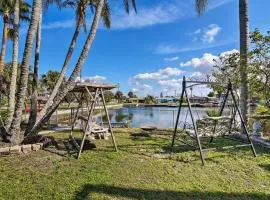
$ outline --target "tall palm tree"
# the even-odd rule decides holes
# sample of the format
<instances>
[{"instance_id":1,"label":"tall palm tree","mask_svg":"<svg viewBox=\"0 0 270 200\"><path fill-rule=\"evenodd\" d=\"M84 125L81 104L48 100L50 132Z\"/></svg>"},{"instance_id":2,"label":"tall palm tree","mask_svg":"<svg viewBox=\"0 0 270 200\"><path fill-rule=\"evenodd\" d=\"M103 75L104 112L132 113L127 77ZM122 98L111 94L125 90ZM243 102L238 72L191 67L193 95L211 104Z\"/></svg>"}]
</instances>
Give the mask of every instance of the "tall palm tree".
<instances>
[{"instance_id":1,"label":"tall palm tree","mask_svg":"<svg viewBox=\"0 0 270 200\"><path fill-rule=\"evenodd\" d=\"M29 131L31 130L34 125L36 121L37 115L37 109L38 87L38 75L39 61L40 53L41 37L41 33L42 15L42 9L41 7L40 16L40 20L39 18L38 26L36 34L35 53L34 65L33 82L32 87L31 102L31 106L29 118L26 130Z\"/></svg>"},{"instance_id":2,"label":"tall palm tree","mask_svg":"<svg viewBox=\"0 0 270 200\"><path fill-rule=\"evenodd\" d=\"M54 100L53 102L48 108L45 113L37 122L33 128L28 134L28 136L30 136L35 135L38 130L42 124L48 120L64 98L68 93L70 91L74 88L75 84L75 81L79 74L82 68L84 61L88 54L95 37L98 26L99 20L103 13L105 7L105 9L109 9L109 7L106 8L106 6L108 2L108 0L98 0L97 4L93 4L93 0L91 0L92 4L96 9L91 28L86 41L82 50L80 56L74 69L68 80L65 84L62 90L58 90ZM125 4L125 8L128 13L129 11L129 5L127 0L124 0ZM133 6L136 12L135 0L131 0Z\"/></svg>"},{"instance_id":3,"label":"tall palm tree","mask_svg":"<svg viewBox=\"0 0 270 200\"><path fill-rule=\"evenodd\" d=\"M0 3L0 14L3 18L3 27L2 40L0 56L0 76L4 75L3 74L4 64L5 60L6 48L6 44L9 34L12 35L13 30L8 28L10 27L9 26L13 20L14 16L15 2L15 0L1 0ZM20 12L20 14L19 15L22 20L29 20L29 17L30 5L23 0L20 0L19 6Z\"/></svg>"},{"instance_id":4,"label":"tall palm tree","mask_svg":"<svg viewBox=\"0 0 270 200\"><path fill-rule=\"evenodd\" d=\"M33 80L31 98L30 100L31 104L30 113L28 122L27 126L26 131L27 132L32 129L32 128L36 122L38 109L37 107L38 101L37 103L38 97L38 71L39 65L40 51L41 41L42 21L43 9L47 9L48 8L50 4L55 4L59 6L61 1L59 0L43 0L42 2L42 6L40 12L40 16L37 31L36 35L35 52L34 67Z\"/></svg>"},{"instance_id":5,"label":"tall palm tree","mask_svg":"<svg viewBox=\"0 0 270 200\"><path fill-rule=\"evenodd\" d=\"M60 4L62 8L65 7L71 7L75 9L76 17L76 27L65 59L57 82L48 100L39 115L39 119L41 119L44 114L45 114L47 110L53 103L53 101L60 87L63 82L72 55L77 41L78 36L82 27L82 25L86 31L86 10L88 3L91 7L93 7L97 4L97 0L66 0ZM111 25L110 15L110 11L109 7L108 2L105 2L101 15L105 25L109 29Z\"/></svg>"},{"instance_id":6,"label":"tall palm tree","mask_svg":"<svg viewBox=\"0 0 270 200\"><path fill-rule=\"evenodd\" d=\"M27 88L30 62L34 39L37 29L40 16L40 13L42 5L42 0L33 0L31 19L27 35L26 40L23 56L21 68L20 80L19 81L17 97L17 101L15 105L15 110L9 131L8 130L9 138L10 142L15 143L20 143L22 140L23 134L21 134L20 125L21 125L22 113Z\"/></svg>"},{"instance_id":7,"label":"tall palm tree","mask_svg":"<svg viewBox=\"0 0 270 200\"><path fill-rule=\"evenodd\" d=\"M239 18L240 38L240 78L241 82L240 89L240 108L245 122L247 123L248 105L248 63L249 43L250 43L249 38L249 25L248 4L248 0L239 0Z\"/></svg>"},{"instance_id":8,"label":"tall palm tree","mask_svg":"<svg viewBox=\"0 0 270 200\"><path fill-rule=\"evenodd\" d=\"M18 66L18 59L19 39L19 28L20 18L29 21L30 7L30 5L26 4L24 1L20 0L15 0L13 3L15 4L10 6L14 7L12 15L13 17L13 38L12 36L13 41L12 62L12 69L11 80L9 90L8 107L9 105L9 116L7 124L7 128L9 128L14 112L15 98L17 78ZM5 56L3 54L3 60ZM20 15L21 11L23 13ZM4 52L6 51L1 51Z\"/></svg>"},{"instance_id":9,"label":"tall palm tree","mask_svg":"<svg viewBox=\"0 0 270 200\"><path fill-rule=\"evenodd\" d=\"M239 0L239 19L240 41L240 77L241 81L240 90L240 106L241 112L243 116L244 121L247 123L248 106L248 65L249 41L249 25L248 4L248 0ZM205 9L207 5L208 1L206 0L196 0L196 7L199 14L201 15Z\"/></svg>"}]
</instances>

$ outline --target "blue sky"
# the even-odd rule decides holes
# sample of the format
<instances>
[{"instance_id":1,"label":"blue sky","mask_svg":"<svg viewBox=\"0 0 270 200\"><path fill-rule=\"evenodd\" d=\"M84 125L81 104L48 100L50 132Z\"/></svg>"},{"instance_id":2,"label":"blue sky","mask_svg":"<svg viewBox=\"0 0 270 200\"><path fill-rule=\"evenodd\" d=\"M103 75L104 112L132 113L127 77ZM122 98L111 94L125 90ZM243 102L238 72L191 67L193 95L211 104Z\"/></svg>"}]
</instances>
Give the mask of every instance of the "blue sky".
<instances>
[{"instance_id":1,"label":"blue sky","mask_svg":"<svg viewBox=\"0 0 270 200\"><path fill-rule=\"evenodd\" d=\"M175 92L179 93L181 88L181 80L183 75L192 76L199 76L210 72L213 64L213 59L221 53L234 51L239 49L238 10L238 0L210 0L209 6L204 16L198 17L195 12L193 0L137 0L137 16L133 11L129 16L124 13L122 0L111 0L112 14L112 30L106 30L101 24L89 55L85 62L83 69L83 75L85 79L89 78L104 82L119 83L120 89L126 93L131 89L139 96L150 94L158 95L162 91L169 95ZM52 5L43 15L43 28L41 50L40 73L44 73L50 69L60 70L62 66L74 29L74 15L71 9L59 10ZM270 14L269 10L270 0L249 0L250 26L251 30L258 28L263 31L270 30L269 25ZM69 68L69 74L74 66L81 50L87 34L82 32ZM25 33L22 33L20 41L20 53L23 49ZM7 61L11 60L11 43L8 44ZM199 95L208 91L204 88L199 88L194 92ZM88 27L91 23L91 14L89 11ZM26 24L21 29L26 31Z\"/></svg>"}]
</instances>

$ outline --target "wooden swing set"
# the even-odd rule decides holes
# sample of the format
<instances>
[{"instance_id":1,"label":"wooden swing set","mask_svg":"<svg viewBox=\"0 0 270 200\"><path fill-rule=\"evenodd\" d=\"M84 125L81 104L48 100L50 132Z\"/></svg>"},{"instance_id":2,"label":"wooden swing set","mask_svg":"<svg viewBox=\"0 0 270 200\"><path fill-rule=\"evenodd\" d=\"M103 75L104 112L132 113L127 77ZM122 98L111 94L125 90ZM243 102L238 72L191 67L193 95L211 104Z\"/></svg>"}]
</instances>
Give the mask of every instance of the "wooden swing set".
<instances>
[{"instance_id":1,"label":"wooden swing set","mask_svg":"<svg viewBox=\"0 0 270 200\"><path fill-rule=\"evenodd\" d=\"M183 124L183 131L192 139L196 140L196 145L192 145L180 137L177 138L181 142L198 150L199 150L202 165L205 165L205 158L204 154L208 151L220 149L227 149L239 147L250 147L253 153L254 157L256 157L256 153L245 123L237 102L236 96L233 87L231 80L229 80L227 86L225 95L223 99L221 107L219 111L219 116L215 117L208 117L201 119L195 120L192 110L192 108L189 97L187 91L188 88L192 88L193 86L204 85L212 85L216 82L206 81L201 81L187 80L183 76L182 87L182 91L180 99L178 111L172 141L171 147L173 147L176 139L179 123L180 114L182 110L184 99L186 99L188 107L186 118L189 113L192 122L189 126L186 122L186 120ZM232 126L235 121L236 123L236 117L237 113L239 115L240 121L241 126L244 134L246 135L247 141L240 141L244 144L242 144L231 146L225 146L221 148L203 148L201 144L201 138L206 137L210 137L210 144L214 138L221 137L227 139L236 139L226 137L232 135ZM231 104L232 111L230 116L223 116L224 111L227 100L228 102L229 95L231 95L232 101L232 106Z\"/></svg>"},{"instance_id":2,"label":"wooden swing set","mask_svg":"<svg viewBox=\"0 0 270 200\"><path fill-rule=\"evenodd\" d=\"M77 151L77 158L80 158L86 138L94 134L102 135L104 138L107 131L109 131L111 135L113 145L116 152L117 152L117 147L109 115L104 96L104 91L109 90L116 88L115 85L96 84L84 82L84 83L78 82L74 88L70 93L74 96L78 103L74 116L71 127L70 135L70 139L74 145ZM103 105L103 108L105 112L108 124L109 130L99 126L98 129L96 124L92 122L93 113L96 106L99 105L99 101L101 101ZM78 120L81 121L81 127L80 131L82 134L82 138L80 143L77 142L74 136L74 131L76 124ZM84 101L87 103L86 118L84 114L83 116L84 110L82 106Z\"/></svg>"}]
</instances>

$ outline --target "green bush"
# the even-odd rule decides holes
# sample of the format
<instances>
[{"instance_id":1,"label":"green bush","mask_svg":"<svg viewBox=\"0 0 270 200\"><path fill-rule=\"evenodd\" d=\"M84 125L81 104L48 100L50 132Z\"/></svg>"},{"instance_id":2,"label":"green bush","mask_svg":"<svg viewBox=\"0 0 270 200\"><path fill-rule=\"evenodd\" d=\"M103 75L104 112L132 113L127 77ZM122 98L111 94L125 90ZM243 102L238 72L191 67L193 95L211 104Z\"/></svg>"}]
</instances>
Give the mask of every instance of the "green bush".
<instances>
[{"instance_id":1,"label":"green bush","mask_svg":"<svg viewBox=\"0 0 270 200\"><path fill-rule=\"evenodd\" d=\"M257 107L254 112L255 115L270 115L270 108L263 105L261 105Z\"/></svg>"},{"instance_id":2,"label":"green bush","mask_svg":"<svg viewBox=\"0 0 270 200\"><path fill-rule=\"evenodd\" d=\"M206 112L207 116L210 117L218 117L219 115L219 111L216 109L208 109Z\"/></svg>"},{"instance_id":3,"label":"green bush","mask_svg":"<svg viewBox=\"0 0 270 200\"><path fill-rule=\"evenodd\" d=\"M7 121L9 116L9 111L7 110L1 110L0 112L0 116L4 124L6 124Z\"/></svg>"},{"instance_id":4,"label":"green bush","mask_svg":"<svg viewBox=\"0 0 270 200\"><path fill-rule=\"evenodd\" d=\"M257 120L261 122L262 131L264 135L269 135L270 133L270 119L259 119L261 120ZM261 105L262 106L259 106L255 109L254 114L255 115L270 115L270 108L269 108L265 106ZM255 121L255 119L251 119L250 122L251 126Z\"/></svg>"}]
</instances>

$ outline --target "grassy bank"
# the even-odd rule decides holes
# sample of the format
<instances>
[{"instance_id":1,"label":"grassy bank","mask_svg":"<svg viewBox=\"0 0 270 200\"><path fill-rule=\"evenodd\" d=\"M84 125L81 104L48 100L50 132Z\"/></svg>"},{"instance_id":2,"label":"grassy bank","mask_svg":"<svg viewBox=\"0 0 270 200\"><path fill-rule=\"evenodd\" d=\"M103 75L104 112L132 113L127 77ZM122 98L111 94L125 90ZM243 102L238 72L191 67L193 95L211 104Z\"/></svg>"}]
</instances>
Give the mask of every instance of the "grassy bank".
<instances>
[{"instance_id":1,"label":"grassy bank","mask_svg":"<svg viewBox=\"0 0 270 200\"><path fill-rule=\"evenodd\" d=\"M114 152L110 140L105 141L101 140L96 141L97 149L84 151L80 160L76 160L73 155L65 151L55 151L54 148L49 148L45 151L33 152L25 155L1 157L0 162L1 167L0 180L1 187L0 194L0 199L270 199L270 159L269 152L257 148L260 157L253 158L251 152L247 149L213 152L208 153L206 157L207 166L202 167L197 152L193 151L187 151L187 147L176 145L173 155L166 150L171 141L168 135L141 135L139 129L119 129L115 132L119 150L118 154ZM67 133L59 133L56 138L67 138ZM216 141L215 145L222 145L225 141Z\"/></svg>"}]
</instances>

